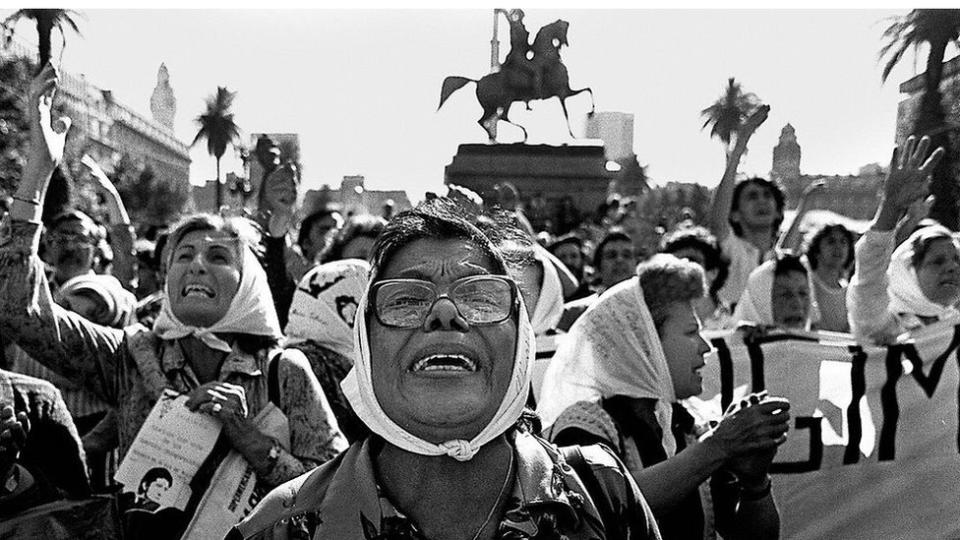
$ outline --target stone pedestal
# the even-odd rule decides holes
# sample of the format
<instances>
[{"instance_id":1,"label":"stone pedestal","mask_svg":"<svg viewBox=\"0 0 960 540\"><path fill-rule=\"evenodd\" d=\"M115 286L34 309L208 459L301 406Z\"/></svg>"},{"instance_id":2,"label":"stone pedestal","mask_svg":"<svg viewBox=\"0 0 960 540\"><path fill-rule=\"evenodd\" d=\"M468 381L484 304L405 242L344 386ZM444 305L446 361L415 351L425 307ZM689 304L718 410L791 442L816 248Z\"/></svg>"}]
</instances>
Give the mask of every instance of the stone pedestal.
<instances>
[{"instance_id":1,"label":"stone pedestal","mask_svg":"<svg viewBox=\"0 0 960 540\"><path fill-rule=\"evenodd\" d=\"M607 170L603 145L585 145L561 146L513 144L462 144L450 164L445 169L445 184L461 185L478 193L486 200L493 195L492 189L498 182L510 181L519 191L521 199L527 202L530 198L540 195L552 206L565 196L570 196L580 212L594 212L606 198L608 186L615 173Z\"/></svg>"}]
</instances>

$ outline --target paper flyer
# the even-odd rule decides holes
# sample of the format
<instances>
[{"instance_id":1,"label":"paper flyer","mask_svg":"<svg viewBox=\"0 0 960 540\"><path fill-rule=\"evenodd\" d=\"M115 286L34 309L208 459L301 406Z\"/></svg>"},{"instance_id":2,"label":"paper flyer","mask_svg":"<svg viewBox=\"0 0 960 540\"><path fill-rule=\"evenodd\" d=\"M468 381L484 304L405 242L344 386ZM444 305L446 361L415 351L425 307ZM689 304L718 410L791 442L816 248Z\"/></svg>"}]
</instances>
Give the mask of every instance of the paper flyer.
<instances>
[{"instance_id":1,"label":"paper flyer","mask_svg":"<svg viewBox=\"0 0 960 540\"><path fill-rule=\"evenodd\" d=\"M190 482L212 450L222 429L221 423L208 415L192 412L184 405L188 398L171 390L165 390L146 419L115 475L115 480L124 485L123 492L134 495L134 507L152 511L170 508L184 510L191 496Z\"/></svg>"}]
</instances>

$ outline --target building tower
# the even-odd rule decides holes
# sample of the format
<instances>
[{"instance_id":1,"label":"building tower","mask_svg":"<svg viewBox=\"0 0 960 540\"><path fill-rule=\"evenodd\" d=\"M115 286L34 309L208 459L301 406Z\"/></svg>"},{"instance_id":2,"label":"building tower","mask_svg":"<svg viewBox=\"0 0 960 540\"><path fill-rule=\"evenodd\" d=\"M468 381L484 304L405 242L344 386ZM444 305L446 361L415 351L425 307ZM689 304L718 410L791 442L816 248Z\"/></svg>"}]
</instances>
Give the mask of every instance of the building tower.
<instances>
[{"instance_id":1,"label":"building tower","mask_svg":"<svg viewBox=\"0 0 960 540\"><path fill-rule=\"evenodd\" d=\"M153 119L159 124L173 130L174 122L176 111L176 100L171 86L169 80L169 74L165 64L162 63L158 70L157 83L150 100L150 107Z\"/></svg>"},{"instance_id":2,"label":"building tower","mask_svg":"<svg viewBox=\"0 0 960 540\"><path fill-rule=\"evenodd\" d=\"M788 123L783 128L780 135L778 144L774 147L771 174L771 180L779 184L785 193L788 207L793 207L798 201L804 187L801 181L800 165L801 157L801 148L797 141L794 127Z\"/></svg>"}]
</instances>

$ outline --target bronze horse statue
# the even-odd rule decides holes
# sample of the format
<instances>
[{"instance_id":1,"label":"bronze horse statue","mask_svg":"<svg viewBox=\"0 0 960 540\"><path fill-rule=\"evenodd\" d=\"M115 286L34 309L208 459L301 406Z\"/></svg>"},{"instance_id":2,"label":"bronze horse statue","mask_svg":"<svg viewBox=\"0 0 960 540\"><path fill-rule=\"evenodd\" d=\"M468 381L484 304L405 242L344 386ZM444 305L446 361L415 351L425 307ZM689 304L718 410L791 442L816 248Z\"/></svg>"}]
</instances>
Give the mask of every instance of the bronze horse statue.
<instances>
[{"instance_id":1,"label":"bronze horse statue","mask_svg":"<svg viewBox=\"0 0 960 540\"><path fill-rule=\"evenodd\" d=\"M524 102L529 106L530 101L557 97L560 101L569 133L573 137L565 99L583 92L589 93L591 100L591 115L596 111L592 90L587 87L575 90L570 88L567 70L560 58L560 47L568 45L567 38L568 21L558 20L541 28L538 32L531 47L532 55L529 65L540 73L539 88L535 88L532 75L526 71L515 68L511 69L505 64L501 70L482 77L480 81L458 76L451 76L444 78L438 111L452 93L470 82L477 83L476 96L484 111L478 122L487 132L491 142L495 142L495 127L498 119L521 128L526 142L528 133L525 128L509 120L508 116L510 105L515 102Z\"/></svg>"}]
</instances>

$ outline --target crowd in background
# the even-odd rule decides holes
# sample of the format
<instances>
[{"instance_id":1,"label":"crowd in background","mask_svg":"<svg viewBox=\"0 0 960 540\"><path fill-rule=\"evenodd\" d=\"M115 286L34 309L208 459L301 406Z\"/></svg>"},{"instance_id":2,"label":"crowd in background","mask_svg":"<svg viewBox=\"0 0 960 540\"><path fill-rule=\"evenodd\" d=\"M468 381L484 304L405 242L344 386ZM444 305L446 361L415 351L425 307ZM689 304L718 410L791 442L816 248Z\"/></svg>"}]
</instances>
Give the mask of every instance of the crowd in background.
<instances>
[{"instance_id":1,"label":"crowd in background","mask_svg":"<svg viewBox=\"0 0 960 540\"><path fill-rule=\"evenodd\" d=\"M374 530L427 531L422 537L446 538L441 524L460 511L466 538L494 538L524 516L576 538L587 537L584 526L545 516L530 518L530 509L504 496L530 459L561 460L554 446L539 446L540 436L565 447L603 443L604 453L583 450L589 463L605 463L610 475L571 483L595 504L576 506L571 513L599 516L590 526L616 537L694 538L714 529L727 538L777 537L780 511L771 495L768 468L787 429L789 403L771 396L751 394L712 425L696 426L679 402L702 391L699 373L709 348L700 331L739 328L752 337L773 331L852 333L859 340L887 343L909 330L956 315L960 292L960 244L952 232L925 219L926 175L943 153L911 138L893 157L875 219L861 239L839 223L804 232L799 229L809 188L789 229L781 231L786 201L778 185L761 178L738 179L737 169L748 140L768 116L764 106L744 123L713 196L710 216L688 215L660 238L659 253L644 252L629 231L638 207L612 196L592 218L581 215L567 197L550 217L541 196L522 206L517 188L503 183L489 201L457 185L398 215L345 215L333 204L302 216L300 174L296 164L275 162L264 175L255 208L241 216L197 215L138 236L113 185L92 161L86 165L101 189L108 219L102 224L74 207L45 208L46 191L62 152L63 129L50 119L49 102L57 77L49 66L32 84L31 158L4 220L0 257L0 337L3 341L0 425L0 518L10 518L52 501L119 492L112 477L161 391L171 388L190 396L189 408L222 421L226 443L250 463L266 491L284 484L333 514L358 502L332 488L351 466L376 481L381 519ZM483 343L509 365L499 396L475 398L487 416L467 430L430 431L420 425L430 407L383 397L396 382L369 366L407 347L391 333L403 329L425 339L492 331L513 320L512 332ZM312 510L292 515L294 500L276 490L230 535L267 538L283 529L339 531ZM397 479L415 474L447 480L439 494L463 505L427 513ZM439 341L423 361L439 371L477 370L470 348L446 350ZM179 538L187 518L153 522L123 518L129 537ZM289 441L267 435L250 420L274 404L289 419ZM456 487L453 474L464 474L493 488L470 499ZM468 503L479 501L484 511L475 516ZM479 467L454 472L464 462ZM147 483L171 482L159 475Z\"/></svg>"}]
</instances>

